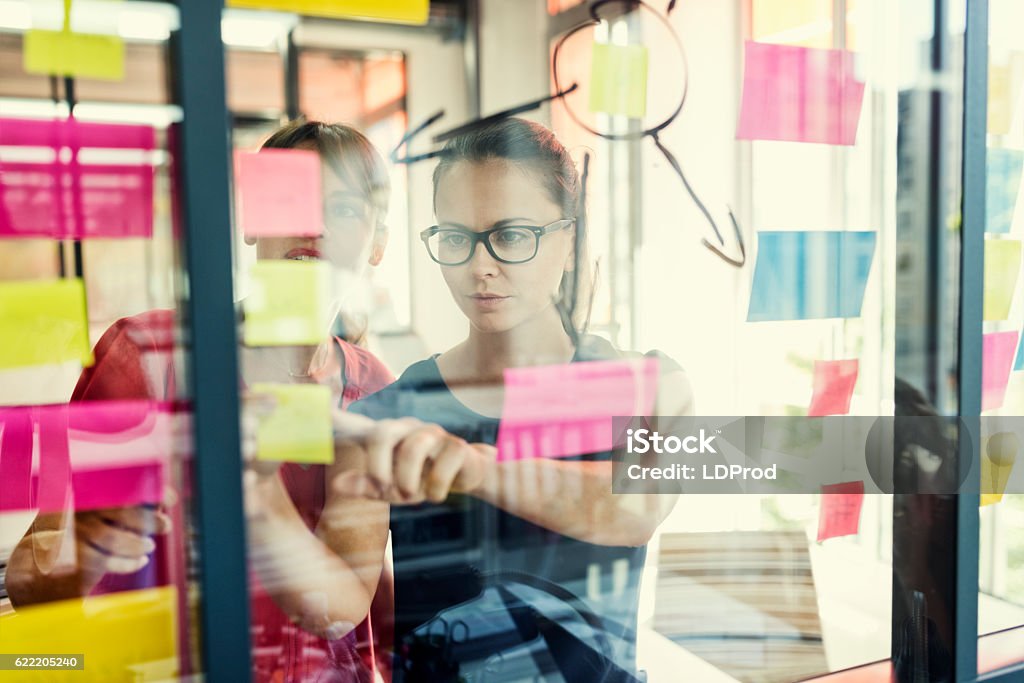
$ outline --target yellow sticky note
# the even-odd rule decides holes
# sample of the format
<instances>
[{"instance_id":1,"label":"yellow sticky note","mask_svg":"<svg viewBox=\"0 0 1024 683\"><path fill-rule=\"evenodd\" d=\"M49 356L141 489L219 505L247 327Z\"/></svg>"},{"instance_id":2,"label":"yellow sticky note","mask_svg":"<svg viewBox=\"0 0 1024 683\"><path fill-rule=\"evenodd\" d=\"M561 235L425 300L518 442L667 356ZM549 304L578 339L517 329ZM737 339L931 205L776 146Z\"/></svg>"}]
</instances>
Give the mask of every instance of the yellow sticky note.
<instances>
[{"instance_id":1,"label":"yellow sticky note","mask_svg":"<svg viewBox=\"0 0 1024 683\"><path fill-rule=\"evenodd\" d=\"M273 396L276 401L274 412L260 420L257 435L257 458L261 460L294 462L308 464L328 464L333 462L333 436L331 412L331 392L328 386L313 384L291 384L257 383L252 386L253 393Z\"/></svg>"},{"instance_id":2,"label":"yellow sticky note","mask_svg":"<svg viewBox=\"0 0 1024 683\"><path fill-rule=\"evenodd\" d=\"M24 37L23 52L24 70L29 73L113 80L122 80L124 76L124 43L118 36L73 33L69 31L28 30Z\"/></svg>"},{"instance_id":3,"label":"yellow sticky note","mask_svg":"<svg viewBox=\"0 0 1024 683\"><path fill-rule=\"evenodd\" d=\"M429 0L232 0L226 0L227 7L246 8L292 12L305 15L345 19L357 19L387 22L424 25L429 19Z\"/></svg>"},{"instance_id":4,"label":"yellow sticky note","mask_svg":"<svg viewBox=\"0 0 1024 683\"><path fill-rule=\"evenodd\" d=\"M982 451L984 455L981 461L981 507L1001 501L1007 485L1019 448L1019 440L1016 434L1012 432L1000 432L984 439L982 445Z\"/></svg>"},{"instance_id":5,"label":"yellow sticky note","mask_svg":"<svg viewBox=\"0 0 1024 683\"><path fill-rule=\"evenodd\" d=\"M1021 263L1021 242L1014 240L996 240L990 239L985 241L985 264L983 317L986 321L1007 319L1015 290Z\"/></svg>"},{"instance_id":6,"label":"yellow sticky note","mask_svg":"<svg viewBox=\"0 0 1024 683\"><path fill-rule=\"evenodd\" d=\"M642 118L646 112L648 65L648 52L646 47L637 45L624 46L596 43L593 46L590 79L589 109L593 112L624 115L634 118Z\"/></svg>"},{"instance_id":7,"label":"yellow sticky note","mask_svg":"<svg viewBox=\"0 0 1024 683\"><path fill-rule=\"evenodd\" d=\"M81 279L0 282L0 368L24 367L78 360L85 366L92 366L93 360L87 329L85 290Z\"/></svg>"},{"instance_id":8,"label":"yellow sticky note","mask_svg":"<svg viewBox=\"0 0 1024 683\"><path fill-rule=\"evenodd\" d=\"M69 681L99 683L110 681L155 681L176 680L180 672L177 637L177 596L173 585L41 604L37 606L20 608L15 612L0 618L0 653L84 654L83 670L5 672L0 677L5 681Z\"/></svg>"},{"instance_id":9,"label":"yellow sticky note","mask_svg":"<svg viewBox=\"0 0 1024 683\"><path fill-rule=\"evenodd\" d=\"M833 5L832 0L756 0L752 5L752 39L759 42L796 45L807 47L833 48L833 34L832 23ZM853 27L848 21L846 29L848 33ZM855 49L848 41L846 49Z\"/></svg>"},{"instance_id":10,"label":"yellow sticky note","mask_svg":"<svg viewBox=\"0 0 1024 683\"><path fill-rule=\"evenodd\" d=\"M251 270L251 293L243 302L245 315L244 342L250 346L316 345L325 339L330 327L330 266L322 261L308 262L284 260L258 261Z\"/></svg>"},{"instance_id":11,"label":"yellow sticky note","mask_svg":"<svg viewBox=\"0 0 1024 683\"><path fill-rule=\"evenodd\" d=\"M987 132L994 135L1008 135L1014 124L1014 118L1021 103L1021 96L1024 89L1024 53L1012 52L997 63L995 56L990 56L991 60L989 67L989 90Z\"/></svg>"}]
</instances>

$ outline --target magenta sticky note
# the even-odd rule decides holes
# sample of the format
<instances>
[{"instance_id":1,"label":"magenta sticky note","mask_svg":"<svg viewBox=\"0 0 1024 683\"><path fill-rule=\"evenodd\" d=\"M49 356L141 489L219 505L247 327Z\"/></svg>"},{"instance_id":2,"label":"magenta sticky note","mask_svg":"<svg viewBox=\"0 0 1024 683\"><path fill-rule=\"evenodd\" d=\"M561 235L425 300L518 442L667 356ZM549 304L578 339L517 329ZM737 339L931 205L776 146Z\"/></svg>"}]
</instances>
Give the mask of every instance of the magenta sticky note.
<instances>
[{"instance_id":1,"label":"magenta sticky note","mask_svg":"<svg viewBox=\"0 0 1024 683\"><path fill-rule=\"evenodd\" d=\"M21 408L0 408L0 511L31 508L31 483L33 438L33 426L29 409Z\"/></svg>"},{"instance_id":2,"label":"magenta sticky note","mask_svg":"<svg viewBox=\"0 0 1024 683\"><path fill-rule=\"evenodd\" d=\"M817 539L818 542L831 538L857 534L859 530L859 522L864 496L864 485L862 481L821 486L821 501Z\"/></svg>"},{"instance_id":3,"label":"magenta sticky note","mask_svg":"<svg viewBox=\"0 0 1024 683\"><path fill-rule=\"evenodd\" d=\"M0 237L44 237L58 239L80 239L98 237L148 237L152 235L154 168L148 155L155 147L155 131L151 126L83 123L74 119L58 120L0 119L0 146L13 148L6 160L0 160ZM116 158L127 153L130 158Z\"/></svg>"},{"instance_id":4,"label":"magenta sticky note","mask_svg":"<svg viewBox=\"0 0 1024 683\"><path fill-rule=\"evenodd\" d=\"M610 451L614 445L612 418L618 416L649 415L654 407L659 367L655 357L632 360L600 361L507 369L504 374L505 394L503 410L497 438L498 461L536 458L555 458Z\"/></svg>"},{"instance_id":5,"label":"magenta sticky note","mask_svg":"<svg viewBox=\"0 0 1024 683\"><path fill-rule=\"evenodd\" d=\"M235 151L235 192L238 224L246 237L319 236L323 229L323 209L320 160L316 152L308 150L282 149L266 149L257 153Z\"/></svg>"},{"instance_id":6,"label":"magenta sticky note","mask_svg":"<svg viewBox=\"0 0 1024 683\"><path fill-rule=\"evenodd\" d=\"M1002 406L1016 350L1019 332L1014 331L984 334L982 341L982 411L996 409Z\"/></svg>"},{"instance_id":7,"label":"magenta sticky note","mask_svg":"<svg viewBox=\"0 0 1024 683\"><path fill-rule=\"evenodd\" d=\"M813 48L746 41L742 98L736 138L752 140L769 140L847 145L855 144L865 88L864 83L857 80L854 73L854 54L846 50Z\"/></svg>"},{"instance_id":8,"label":"magenta sticky note","mask_svg":"<svg viewBox=\"0 0 1024 683\"><path fill-rule=\"evenodd\" d=\"M858 375L859 363L856 359L830 361L815 361L813 393L807 416L815 417L819 416L848 414L851 400Z\"/></svg>"},{"instance_id":9,"label":"magenta sticky note","mask_svg":"<svg viewBox=\"0 0 1024 683\"><path fill-rule=\"evenodd\" d=\"M16 472L23 483L28 475L28 495L4 493L0 498L0 511L37 508L40 512L54 512L68 509L85 510L161 503L163 499L174 435L172 427L173 413L167 406L147 401L96 401L57 405L2 409L0 413L4 442L12 424L15 440L0 449L0 472Z\"/></svg>"}]
</instances>

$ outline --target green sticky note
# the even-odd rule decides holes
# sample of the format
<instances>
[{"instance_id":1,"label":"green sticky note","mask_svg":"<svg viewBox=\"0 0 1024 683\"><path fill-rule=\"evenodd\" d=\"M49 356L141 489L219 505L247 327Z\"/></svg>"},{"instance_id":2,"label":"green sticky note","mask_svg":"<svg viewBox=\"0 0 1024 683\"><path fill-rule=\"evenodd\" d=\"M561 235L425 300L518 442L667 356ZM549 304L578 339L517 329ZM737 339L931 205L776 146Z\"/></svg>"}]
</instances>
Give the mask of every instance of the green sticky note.
<instances>
[{"instance_id":1,"label":"green sticky note","mask_svg":"<svg viewBox=\"0 0 1024 683\"><path fill-rule=\"evenodd\" d=\"M247 346L274 346L315 345L326 339L330 326L330 268L327 263L278 260L258 261L251 270L251 292L243 303L245 318L243 338Z\"/></svg>"},{"instance_id":2,"label":"green sticky note","mask_svg":"<svg viewBox=\"0 0 1024 683\"><path fill-rule=\"evenodd\" d=\"M1021 264L1021 242L1016 240L1001 240L987 239L985 243L984 262L984 294L983 317L985 321L1004 320L1008 318Z\"/></svg>"},{"instance_id":3,"label":"green sticky note","mask_svg":"<svg viewBox=\"0 0 1024 683\"><path fill-rule=\"evenodd\" d=\"M292 384L256 383L251 388L253 393L273 396L276 401L274 412L260 420L257 433L257 459L262 460L311 464L328 464L333 462L333 439L331 409L331 392L328 386L313 384Z\"/></svg>"},{"instance_id":4,"label":"green sticky note","mask_svg":"<svg viewBox=\"0 0 1024 683\"><path fill-rule=\"evenodd\" d=\"M590 80L590 90L589 107L592 112L621 115L637 118L643 118L646 112L648 65L648 51L646 47L635 45L629 46L595 43L593 47Z\"/></svg>"},{"instance_id":5,"label":"green sticky note","mask_svg":"<svg viewBox=\"0 0 1024 683\"><path fill-rule=\"evenodd\" d=\"M82 279L19 281L0 282L0 368L24 367L78 360L85 366L92 366L93 360L88 334L85 291Z\"/></svg>"},{"instance_id":6,"label":"green sticky note","mask_svg":"<svg viewBox=\"0 0 1024 683\"><path fill-rule=\"evenodd\" d=\"M28 30L25 35L23 45L23 64L26 72L40 74L112 80L122 80L124 76L125 51L123 41L117 36L76 33L68 31Z\"/></svg>"}]
</instances>

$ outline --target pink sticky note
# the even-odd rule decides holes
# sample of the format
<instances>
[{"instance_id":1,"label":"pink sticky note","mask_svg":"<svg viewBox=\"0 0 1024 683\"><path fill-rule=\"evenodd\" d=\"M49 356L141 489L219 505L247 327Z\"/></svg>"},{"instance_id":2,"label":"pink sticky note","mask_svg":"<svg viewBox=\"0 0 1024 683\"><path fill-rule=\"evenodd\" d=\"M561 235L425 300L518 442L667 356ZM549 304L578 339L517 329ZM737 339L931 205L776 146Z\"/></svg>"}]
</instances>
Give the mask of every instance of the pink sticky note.
<instances>
[{"instance_id":1,"label":"pink sticky note","mask_svg":"<svg viewBox=\"0 0 1024 683\"><path fill-rule=\"evenodd\" d=\"M1015 331L983 334L982 383L982 411L996 409L1002 406L1016 350L1019 332Z\"/></svg>"},{"instance_id":2,"label":"pink sticky note","mask_svg":"<svg viewBox=\"0 0 1024 683\"><path fill-rule=\"evenodd\" d=\"M737 133L737 139L790 141L844 145L854 145L865 87L854 75L853 53L842 50L811 48L746 41L742 101Z\"/></svg>"},{"instance_id":3,"label":"pink sticky note","mask_svg":"<svg viewBox=\"0 0 1024 683\"><path fill-rule=\"evenodd\" d=\"M832 361L814 361L814 387L813 394L807 416L843 415L849 412L850 403L858 375L859 363L857 359Z\"/></svg>"},{"instance_id":4,"label":"pink sticky note","mask_svg":"<svg viewBox=\"0 0 1024 683\"><path fill-rule=\"evenodd\" d=\"M0 411L0 511L7 509L25 509L31 507L31 480L33 437L33 426L29 408L5 408Z\"/></svg>"},{"instance_id":5,"label":"pink sticky note","mask_svg":"<svg viewBox=\"0 0 1024 683\"><path fill-rule=\"evenodd\" d=\"M267 149L256 153L235 151L235 177L237 216L239 226L247 237L290 236L319 236L323 229L323 208L321 182L321 167L318 155L311 150Z\"/></svg>"},{"instance_id":6,"label":"pink sticky note","mask_svg":"<svg viewBox=\"0 0 1024 683\"><path fill-rule=\"evenodd\" d=\"M505 399L497 439L498 461L534 458L556 458L608 451L614 447L612 418L618 416L649 415L654 407L658 370L657 358L645 358L634 360L596 361L550 366L515 368L504 371Z\"/></svg>"},{"instance_id":7,"label":"pink sticky note","mask_svg":"<svg viewBox=\"0 0 1024 683\"><path fill-rule=\"evenodd\" d=\"M819 542L831 538L857 534L859 529L859 521L864 495L864 486L862 481L858 481L822 486L821 504L817 540Z\"/></svg>"},{"instance_id":8,"label":"pink sticky note","mask_svg":"<svg viewBox=\"0 0 1024 683\"><path fill-rule=\"evenodd\" d=\"M172 413L167 406L146 401L96 401L58 405L4 409L0 414L6 440L8 426L14 424L16 440L0 450L0 471L29 474L29 495L8 495L7 490L0 498L0 511L36 508L43 512L55 512L67 509L85 510L161 503L164 497L164 489L173 441ZM39 434L33 445L33 431Z\"/></svg>"},{"instance_id":9,"label":"pink sticky note","mask_svg":"<svg viewBox=\"0 0 1024 683\"><path fill-rule=\"evenodd\" d=\"M75 120L36 120L0 119L0 146L12 147L23 159L0 161L0 237L45 237L59 239L79 239L95 237L148 237L152 235L154 167L142 154L155 149L155 132L151 126L83 123ZM139 160L103 160L102 156L111 154L138 154ZM38 161L25 158L38 157Z\"/></svg>"}]
</instances>

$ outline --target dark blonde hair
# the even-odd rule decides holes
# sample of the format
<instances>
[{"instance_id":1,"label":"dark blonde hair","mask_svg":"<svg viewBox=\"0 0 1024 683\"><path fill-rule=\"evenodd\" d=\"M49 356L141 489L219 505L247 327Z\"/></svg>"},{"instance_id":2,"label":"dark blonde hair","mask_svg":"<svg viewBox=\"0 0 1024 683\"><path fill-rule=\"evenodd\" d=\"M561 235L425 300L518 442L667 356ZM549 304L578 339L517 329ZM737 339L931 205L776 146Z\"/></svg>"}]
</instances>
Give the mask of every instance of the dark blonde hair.
<instances>
[{"instance_id":1,"label":"dark blonde hair","mask_svg":"<svg viewBox=\"0 0 1024 683\"><path fill-rule=\"evenodd\" d=\"M379 213L376 229L384 229L384 224L380 221L386 216L390 194L390 181L384 159L366 136L351 126L337 123L331 124L300 119L287 123L270 135L260 149L307 149L317 152L339 177L366 197ZM339 314L340 328L335 330L350 343L361 345L366 341L366 321L356 321L350 316Z\"/></svg>"},{"instance_id":2,"label":"dark blonde hair","mask_svg":"<svg viewBox=\"0 0 1024 683\"><path fill-rule=\"evenodd\" d=\"M315 150L344 181L362 193L380 213L380 219L386 215L390 194L390 181L384 159L367 137L354 128L344 124L331 124L315 121L296 120L286 124L273 133L263 144L262 148L294 149L298 148Z\"/></svg>"},{"instance_id":3,"label":"dark blonde hair","mask_svg":"<svg viewBox=\"0 0 1024 683\"><path fill-rule=\"evenodd\" d=\"M508 117L484 124L448 141L441 152L440 161L433 174L435 211L438 185L446 173L459 162L479 163L494 160L505 161L519 165L537 174L541 185L554 203L560 207L563 218L575 218L575 264L573 272L564 272L559 287L558 306L567 332L574 340L585 327L590 305L589 294L590 290L585 210L582 184L572 157L553 132L541 124L515 117Z\"/></svg>"}]
</instances>

